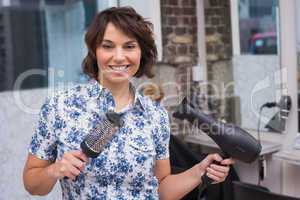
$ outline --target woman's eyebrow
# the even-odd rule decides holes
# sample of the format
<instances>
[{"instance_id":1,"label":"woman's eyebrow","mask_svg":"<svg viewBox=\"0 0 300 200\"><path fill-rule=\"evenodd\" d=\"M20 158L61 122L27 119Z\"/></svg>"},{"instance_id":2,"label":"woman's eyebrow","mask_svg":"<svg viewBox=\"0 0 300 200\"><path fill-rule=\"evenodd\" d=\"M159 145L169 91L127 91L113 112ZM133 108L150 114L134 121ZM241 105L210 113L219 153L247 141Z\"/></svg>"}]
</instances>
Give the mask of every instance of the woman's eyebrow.
<instances>
[{"instance_id":1,"label":"woman's eyebrow","mask_svg":"<svg viewBox=\"0 0 300 200\"><path fill-rule=\"evenodd\" d=\"M101 42L112 43L114 43L110 40L105 39Z\"/></svg>"},{"instance_id":2,"label":"woman's eyebrow","mask_svg":"<svg viewBox=\"0 0 300 200\"><path fill-rule=\"evenodd\" d=\"M127 41L125 44L133 43L137 43L137 41L135 40L129 40L131 41Z\"/></svg>"},{"instance_id":3,"label":"woman's eyebrow","mask_svg":"<svg viewBox=\"0 0 300 200\"><path fill-rule=\"evenodd\" d=\"M127 41L124 43L125 45L130 44L135 44L138 42L135 40L131 40ZM106 39L105 39L101 42L109 43L113 44L114 42L110 40Z\"/></svg>"}]
</instances>

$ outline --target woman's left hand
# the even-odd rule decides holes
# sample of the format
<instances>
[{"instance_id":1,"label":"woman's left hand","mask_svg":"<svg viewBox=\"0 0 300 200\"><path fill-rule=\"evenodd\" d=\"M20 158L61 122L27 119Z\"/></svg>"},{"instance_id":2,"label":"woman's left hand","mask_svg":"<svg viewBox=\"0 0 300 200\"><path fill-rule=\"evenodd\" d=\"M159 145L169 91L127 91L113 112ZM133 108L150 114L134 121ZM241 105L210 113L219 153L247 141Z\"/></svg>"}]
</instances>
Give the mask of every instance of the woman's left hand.
<instances>
[{"instance_id":1,"label":"woman's left hand","mask_svg":"<svg viewBox=\"0 0 300 200\"><path fill-rule=\"evenodd\" d=\"M209 154L202 162L198 163L200 164L200 168L202 168L204 172L203 175L205 174L210 178L213 180L213 184L219 183L224 181L228 175L230 169L230 165L234 164L235 161L231 158L225 159L223 160L219 154ZM221 164L216 164L212 162L215 161L217 161Z\"/></svg>"},{"instance_id":2,"label":"woman's left hand","mask_svg":"<svg viewBox=\"0 0 300 200\"><path fill-rule=\"evenodd\" d=\"M228 175L230 169L230 165L234 163L234 160L230 158L229 159L225 159L221 161L220 165L212 163L206 170L207 174L208 177L214 180L213 184L216 184L224 181Z\"/></svg>"}]
</instances>

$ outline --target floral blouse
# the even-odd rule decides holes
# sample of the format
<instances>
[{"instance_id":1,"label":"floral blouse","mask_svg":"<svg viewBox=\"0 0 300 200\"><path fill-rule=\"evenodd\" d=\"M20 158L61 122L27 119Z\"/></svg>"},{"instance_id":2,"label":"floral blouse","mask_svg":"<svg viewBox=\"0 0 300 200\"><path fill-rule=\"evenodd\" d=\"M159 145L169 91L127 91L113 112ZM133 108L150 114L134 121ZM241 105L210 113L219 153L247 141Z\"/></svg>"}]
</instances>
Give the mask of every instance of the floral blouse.
<instances>
[{"instance_id":1,"label":"floral blouse","mask_svg":"<svg viewBox=\"0 0 300 200\"><path fill-rule=\"evenodd\" d=\"M123 117L124 123L107 144L99 156L90 160L86 166L74 182L70 179L60 179L62 190L63 199L73 200L74 199L83 199L102 200L111 199L126 200L159 199L158 192L158 181L155 175L155 161L161 159L168 159L169 155L169 142L170 132L168 115L165 109L151 101L148 97L144 97L136 92L133 106L123 111ZM53 161L57 159L61 159L64 153L73 150L80 150L80 144L84 138L101 120L101 116L108 111L115 109L115 103L112 95L109 90L103 87L95 80L91 80L88 84L78 85L71 89L59 92L47 99L41 109L40 116L36 130L29 147L29 152L37 157L41 159Z\"/></svg>"}]
</instances>

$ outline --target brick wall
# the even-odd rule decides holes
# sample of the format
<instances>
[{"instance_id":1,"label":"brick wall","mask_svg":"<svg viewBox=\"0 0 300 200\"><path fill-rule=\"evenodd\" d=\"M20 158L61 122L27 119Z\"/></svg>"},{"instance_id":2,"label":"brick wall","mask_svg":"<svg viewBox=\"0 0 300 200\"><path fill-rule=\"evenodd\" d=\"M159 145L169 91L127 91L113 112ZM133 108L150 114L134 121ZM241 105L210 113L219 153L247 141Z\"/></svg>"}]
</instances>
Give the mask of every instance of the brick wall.
<instances>
[{"instance_id":1,"label":"brick wall","mask_svg":"<svg viewBox=\"0 0 300 200\"><path fill-rule=\"evenodd\" d=\"M161 0L161 8L163 43L163 62L171 64L176 65L183 63L197 63L197 28L196 5L196 0Z\"/></svg>"},{"instance_id":2,"label":"brick wall","mask_svg":"<svg viewBox=\"0 0 300 200\"><path fill-rule=\"evenodd\" d=\"M204 0L205 14L205 24L206 38L207 54L207 58L208 62L230 59L232 55L231 34L230 11L230 5L229 0Z\"/></svg>"},{"instance_id":3,"label":"brick wall","mask_svg":"<svg viewBox=\"0 0 300 200\"><path fill-rule=\"evenodd\" d=\"M229 82L233 80L232 75L231 63L232 53L231 31L230 14L230 0L204 0L205 14L205 20L206 42L208 76L209 81L215 81L221 83L225 83Z\"/></svg>"},{"instance_id":4,"label":"brick wall","mask_svg":"<svg viewBox=\"0 0 300 200\"><path fill-rule=\"evenodd\" d=\"M232 56L232 44L231 31L230 0L204 0L205 17L206 44L208 79L210 84L214 86L214 89L210 88L208 89L209 97L212 97L208 99L210 105L210 109L212 113L214 113L216 117L226 119L229 121L233 121L231 114L235 111L234 104L235 98L232 98L233 92L233 87L225 87L233 83ZM223 90L226 88L226 91Z\"/></svg>"},{"instance_id":5,"label":"brick wall","mask_svg":"<svg viewBox=\"0 0 300 200\"><path fill-rule=\"evenodd\" d=\"M175 67L175 76L172 81L176 82L179 87L180 94L185 96L189 94L191 89L191 67L196 65L198 59L197 40L197 23L196 4L196 0L161 0L161 9L163 45L163 62L170 64Z\"/></svg>"}]
</instances>

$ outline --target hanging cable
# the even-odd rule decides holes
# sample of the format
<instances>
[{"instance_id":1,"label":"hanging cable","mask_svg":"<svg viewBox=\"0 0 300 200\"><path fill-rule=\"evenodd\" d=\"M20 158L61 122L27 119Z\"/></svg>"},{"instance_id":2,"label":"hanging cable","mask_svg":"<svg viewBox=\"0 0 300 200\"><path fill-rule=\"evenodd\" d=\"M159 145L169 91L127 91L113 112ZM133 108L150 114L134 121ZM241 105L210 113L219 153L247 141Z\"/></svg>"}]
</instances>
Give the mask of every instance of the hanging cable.
<instances>
[{"instance_id":1,"label":"hanging cable","mask_svg":"<svg viewBox=\"0 0 300 200\"><path fill-rule=\"evenodd\" d=\"M260 145L262 146L261 141L260 125L261 121L261 114L264 108L272 108L277 106L279 105L275 102L268 102L264 104L260 107L259 114L258 124L257 131L257 138ZM266 167L264 163L265 161L265 159L263 155L260 155L258 161L258 185L261 185L261 182L264 178L265 174L265 170L264 168Z\"/></svg>"},{"instance_id":2,"label":"hanging cable","mask_svg":"<svg viewBox=\"0 0 300 200\"><path fill-rule=\"evenodd\" d=\"M257 137L259 138L257 138L260 145L261 145L261 138L260 131L261 115L262 111L265 106L265 104L261 106L259 112L258 126L257 129ZM258 161L258 183L256 184L260 185L262 180L261 173L262 156L260 154Z\"/></svg>"}]
</instances>

